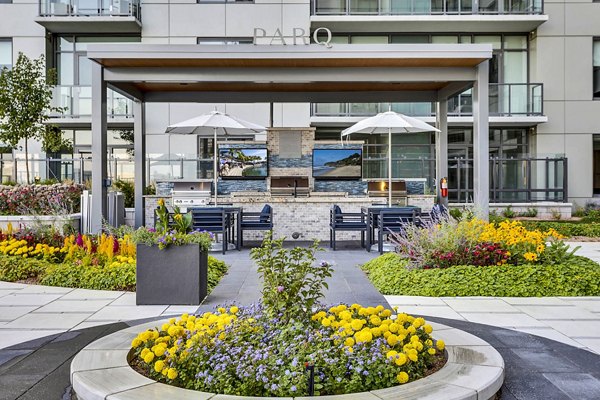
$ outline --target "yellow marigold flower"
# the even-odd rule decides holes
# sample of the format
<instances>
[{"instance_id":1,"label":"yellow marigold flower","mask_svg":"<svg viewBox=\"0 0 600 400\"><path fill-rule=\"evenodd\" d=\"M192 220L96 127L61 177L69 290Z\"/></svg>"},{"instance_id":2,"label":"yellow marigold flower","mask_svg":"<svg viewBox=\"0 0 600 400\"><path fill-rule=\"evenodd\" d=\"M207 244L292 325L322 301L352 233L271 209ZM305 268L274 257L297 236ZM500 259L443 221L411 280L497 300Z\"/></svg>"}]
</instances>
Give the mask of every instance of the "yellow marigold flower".
<instances>
[{"instance_id":1,"label":"yellow marigold flower","mask_svg":"<svg viewBox=\"0 0 600 400\"><path fill-rule=\"evenodd\" d=\"M364 323L364 320L360 319L353 319L351 322L351 326L353 330L357 331L361 329Z\"/></svg>"},{"instance_id":2,"label":"yellow marigold flower","mask_svg":"<svg viewBox=\"0 0 600 400\"><path fill-rule=\"evenodd\" d=\"M416 352L417 351L413 352L407 353L408 359L409 359L414 362L417 362L418 360L418 356Z\"/></svg>"},{"instance_id":3,"label":"yellow marigold flower","mask_svg":"<svg viewBox=\"0 0 600 400\"><path fill-rule=\"evenodd\" d=\"M142 359L144 358L146 354L150 351L148 348L144 348L143 350L142 348L141 355L140 353Z\"/></svg>"},{"instance_id":4,"label":"yellow marigold flower","mask_svg":"<svg viewBox=\"0 0 600 400\"><path fill-rule=\"evenodd\" d=\"M163 370L164 366L164 361L160 360L159 360L155 363L154 368L154 370L158 373L159 373Z\"/></svg>"},{"instance_id":5,"label":"yellow marigold flower","mask_svg":"<svg viewBox=\"0 0 600 400\"><path fill-rule=\"evenodd\" d=\"M409 378L409 376L406 372L402 371L397 376L397 380L400 384L404 384L404 383L408 382Z\"/></svg>"},{"instance_id":6,"label":"yellow marigold flower","mask_svg":"<svg viewBox=\"0 0 600 400\"><path fill-rule=\"evenodd\" d=\"M331 324L331 320L327 319L329 318L324 318L321 322L322 325L326 327L329 327Z\"/></svg>"},{"instance_id":7,"label":"yellow marigold flower","mask_svg":"<svg viewBox=\"0 0 600 400\"><path fill-rule=\"evenodd\" d=\"M404 365L407 361L407 356L403 353L399 353L396 358L395 360L395 364L398 366L400 366Z\"/></svg>"},{"instance_id":8,"label":"yellow marigold flower","mask_svg":"<svg viewBox=\"0 0 600 400\"><path fill-rule=\"evenodd\" d=\"M436 345L437 349L441 351L442 350L444 350L445 346L445 342L441 339L436 341Z\"/></svg>"},{"instance_id":9,"label":"yellow marigold flower","mask_svg":"<svg viewBox=\"0 0 600 400\"><path fill-rule=\"evenodd\" d=\"M349 353L353 353L353 347L348 347L347 350Z\"/></svg>"},{"instance_id":10,"label":"yellow marigold flower","mask_svg":"<svg viewBox=\"0 0 600 400\"><path fill-rule=\"evenodd\" d=\"M143 358L144 361L149 364L150 363L153 361L154 357L154 353L152 352L148 352Z\"/></svg>"},{"instance_id":11,"label":"yellow marigold flower","mask_svg":"<svg viewBox=\"0 0 600 400\"><path fill-rule=\"evenodd\" d=\"M416 318L413 322L413 326L416 328L418 328L424 325L425 324L425 320L423 318L419 317L420 318Z\"/></svg>"},{"instance_id":12,"label":"yellow marigold flower","mask_svg":"<svg viewBox=\"0 0 600 400\"><path fill-rule=\"evenodd\" d=\"M387 343L391 346L395 346L398 342L398 337L394 334L390 334L387 338Z\"/></svg>"},{"instance_id":13,"label":"yellow marigold flower","mask_svg":"<svg viewBox=\"0 0 600 400\"><path fill-rule=\"evenodd\" d=\"M386 353L386 357L387 359L394 358L397 356L398 352L394 350L391 350Z\"/></svg>"},{"instance_id":14,"label":"yellow marigold flower","mask_svg":"<svg viewBox=\"0 0 600 400\"><path fill-rule=\"evenodd\" d=\"M236 306L232 306L230 309L230 313L235 314L239 311L239 308Z\"/></svg>"},{"instance_id":15,"label":"yellow marigold flower","mask_svg":"<svg viewBox=\"0 0 600 400\"><path fill-rule=\"evenodd\" d=\"M355 343L354 339L350 337L349 337L345 339L344 344L344 345L348 347L352 347Z\"/></svg>"},{"instance_id":16,"label":"yellow marigold flower","mask_svg":"<svg viewBox=\"0 0 600 400\"><path fill-rule=\"evenodd\" d=\"M389 328L388 326L390 332L394 333L398 332L399 326L397 323L393 323L389 324Z\"/></svg>"},{"instance_id":17,"label":"yellow marigold flower","mask_svg":"<svg viewBox=\"0 0 600 400\"><path fill-rule=\"evenodd\" d=\"M430 355L434 355L436 354L436 350L434 348L430 348L429 347L428 352Z\"/></svg>"},{"instance_id":18,"label":"yellow marigold flower","mask_svg":"<svg viewBox=\"0 0 600 400\"><path fill-rule=\"evenodd\" d=\"M168 379L173 380L178 376L177 370L173 368L169 368L167 375Z\"/></svg>"},{"instance_id":19,"label":"yellow marigold flower","mask_svg":"<svg viewBox=\"0 0 600 400\"><path fill-rule=\"evenodd\" d=\"M423 329L427 334L431 334L433 329L432 329L431 325L427 324L425 324L424 326L423 324Z\"/></svg>"},{"instance_id":20,"label":"yellow marigold flower","mask_svg":"<svg viewBox=\"0 0 600 400\"><path fill-rule=\"evenodd\" d=\"M153 349L154 354L158 357L160 357L164 355L166 350L166 346L155 346Z\"/></svg>"},{"instance_id":21,"label":"yellow marigold flower","mask_svg":"<svg viewBox=\"0 0 600 400\"><path fill-rule=\"evenodd\" d=\"M339 318L344 321L350 321L352 318L352 314L350 311L346 310L343 311L339 313Z\"/></svg>"},{"instance_id":22,"label":"yellow marigold flower","mask_svg":"<svg viewBox=\"0 0 600 400\"><path fill-rule=\"evenodd\" d=\"M371 315L370 319L369 319L371 324L376 325L374 326L379 326L381 323L381 319L377 316L375 315Z\"/></svg>"},{"instance_id":23,"label":"yellow marigold flower","mask_svg":"<svg viewBox=\"0 0 600 400\"><path fill-rule=\"evenodd\" d=\"M143 343L142 340L136 337L132 342L131 345L133 348L137 348L138 347Z\"/></svg>"}]
</instances>

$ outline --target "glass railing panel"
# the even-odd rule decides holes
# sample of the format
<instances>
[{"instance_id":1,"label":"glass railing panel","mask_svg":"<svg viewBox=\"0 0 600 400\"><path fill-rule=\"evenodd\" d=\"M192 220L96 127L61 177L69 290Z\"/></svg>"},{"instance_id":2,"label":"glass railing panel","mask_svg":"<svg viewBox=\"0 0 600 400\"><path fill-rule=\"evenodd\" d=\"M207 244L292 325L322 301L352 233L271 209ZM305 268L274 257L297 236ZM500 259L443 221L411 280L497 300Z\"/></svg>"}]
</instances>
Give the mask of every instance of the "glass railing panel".
<instances>
[{"instance_id":1,"label":"glass railing panel","mask_svg":"<svg viewBox=\"0 0 600 400\"><path fill-rule=\"evenodd\" d=\"M483 15L490 14L543 14L543 0L483 0L476 2L472 0L313 0L313 14L332 15L454 15L479 13Z\"/></svg>"},{"instance_id":2,"label":"glass railing panel","mask_svg":"<svg viewBox=\"0 0 600 400\"><path fill-rule=\"evenodd\" d=\"M58 113L53 114L52 117L69 118L74 118L91 117L92 111L92 95L90 86L66 86L62 85L54 87L53 92L52 106L63 108L62 114ZM109 118L129 118L133 117L133 101L114 91L108 89L107 96L107 111Z\"/></svg>"},{"instance_id":3,"label":"glass railing panel","mask_svg":"<svg viewBox=\"0 0 600 400\"><path fill-rule=\"evenodd\" d=\"M39 7L39 12L41 16L133 16L140 21L141 17L140 0L40 0Z\"/></svg>"}]
</instances>

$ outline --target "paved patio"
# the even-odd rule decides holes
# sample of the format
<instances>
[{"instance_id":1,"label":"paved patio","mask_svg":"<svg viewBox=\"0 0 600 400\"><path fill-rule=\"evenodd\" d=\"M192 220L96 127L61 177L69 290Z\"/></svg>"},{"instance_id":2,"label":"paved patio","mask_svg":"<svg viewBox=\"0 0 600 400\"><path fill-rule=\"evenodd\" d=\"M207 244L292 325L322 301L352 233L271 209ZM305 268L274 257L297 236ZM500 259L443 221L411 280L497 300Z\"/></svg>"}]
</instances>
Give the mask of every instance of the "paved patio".
<instances>
[{"instance_id":1,"label":"paved patio","mask_svg":"<svg viewBox=\"0 0 600 400\"><path fill-rule=\"evenodd\" d=\"M600 348L600 297L502 298L433 298L409 296L381 296L357 266L378 255L360 250L345 250L334 252L326 250L319 258L335 263L335 271L325 303L351 302L396 305L406 312L424 316L476 334L493 344L502 354L510 368L500 399L600 399ZM68 383L68 366L70 358L81 348L94 339L136 322L131 321L205 310L226 302L248 303L257 301L260 295L260 282L248 250L215 256L226 261L232 268L202 306L135 306L135 293L48 287L0 282L0 350L0 399L71 398ZM579 253L600 262L600 243L583 243Z\"/></svg>"}]
</instances>

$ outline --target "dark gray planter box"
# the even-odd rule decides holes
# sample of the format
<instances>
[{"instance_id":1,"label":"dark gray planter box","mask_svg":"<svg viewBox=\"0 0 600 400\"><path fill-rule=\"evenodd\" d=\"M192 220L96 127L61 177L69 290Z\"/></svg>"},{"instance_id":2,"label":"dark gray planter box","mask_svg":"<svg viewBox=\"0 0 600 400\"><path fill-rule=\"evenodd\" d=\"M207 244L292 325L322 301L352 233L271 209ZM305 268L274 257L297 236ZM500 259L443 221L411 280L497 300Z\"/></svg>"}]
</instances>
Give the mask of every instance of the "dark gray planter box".
<instances>
[{"instance_id":1,"label":"dark gray planter box","mask_svg":"<svg viewBox=\"0 0 600 400\"><path fill-rule=\"evenodd\" d=\"M136 305L155 305L159 304L180 305L199 305L207 295L208 265L208 252L202 252L199 245L193 244L179 246L170 246L162 251L156 246L137 245L136 274Z\"/></svg>"}]
</instances>

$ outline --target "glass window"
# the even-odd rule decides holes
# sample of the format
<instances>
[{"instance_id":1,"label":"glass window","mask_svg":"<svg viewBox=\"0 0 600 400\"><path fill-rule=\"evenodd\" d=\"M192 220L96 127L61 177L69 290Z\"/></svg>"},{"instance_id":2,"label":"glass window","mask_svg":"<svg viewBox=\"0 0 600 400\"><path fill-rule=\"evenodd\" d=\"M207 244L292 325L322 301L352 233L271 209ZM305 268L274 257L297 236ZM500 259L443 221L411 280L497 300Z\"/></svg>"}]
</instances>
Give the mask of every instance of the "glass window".
<instances>
[{"instance_id":1,"label":"glass window","mask_svg":"<svg viewBox=\"0 0 600 400\"><path fill-rule=\"evenodd\" d=\"M593 44L593 63L594 67L600 67L600 39L595 39L594 43Z\"/></svg>"},{"instance_id":2,"label":"glass window","mask_svg":"<svg viewBox=\"0 0 600 400\"><path fill-rule=\"evenodd\" d=\"M460 42L463 43L472 43L472 38L473 37L469 36L462 35L460 38Z\"/></svg>"},{"instance_id":3,"label":"glass window","mask_svg":"<svg viewBox=\"0 0 600 400\"><path fill-rule=\"evenodd\" d=\"M475 36L474 39L474 43L481 43L492 44L492 48L495 49L501 49L502 45L502 38L500 35L496 36L489 36L485 35L487 36Z\"/></svg>"},{"instance_id":4,"label":"glass window","mask_svg":"<svg viewBox=\"0 0 600 400\"><path fill-rule=\"evenodd\" d=\"M458 42L458 36L432 36L432 41L430 42L437 44L457 44Z\"/></svg>"},{"instance_id":5,"label":"glass window","mask_svg":"<svg viewBox=\"0 0 600 400\"><path fill-rule=\"evenodd\" d=\"M507 49L527 49L527 37L522 35L516 36L512 36L506 35L508 36L504 36L504 48Z\"/></svg>"},{"instance_id":6,"label":"glass window","mask_svg":"<svg viewBox=\"0 0 600 400\"><path fill-rule=\"evenodd\" d=\"M142 41L140 37L128 37L126 36L120 37L101 36L97 37L80 36L76 37L75 50L78 51L86 51L88 44L113 43L119 43L138 42Z\"/></svg>"},{"instance_id":7,"label":"glass window","mask_svg":"<svg viewBox=\"0 0 600 400\"><path fill-rule=\"evenodd\" d=\"M594 98L600 99L600 39L595 39L593 46L593 94Z\"/></svg>"},{"instance_id":8,"label":"glass window","mask_svg":"<svg viewBox=\"0 0 600 400\"><path fill-rule=\"evenodd\" d=\"M391 37L391 43L417 44L424 43L429 43L429 36L427 35L395 35Z\"/></svg>"},{"instance_id":9,"label":"glass window","mask_svg":"<svg viewBox=\"0 0 600 400\"><path fill-rule=\"evenodd\" d=\"M351 39L351 43L354 44L387 44L389 41L388 36L352 36Z\"/></svg>"},{"instance_id":10,"label":"glass window","mask_svg":"<svg viewBox=\"0 0 600 400\"><path fill-rule=\"evenodd\" d=\"M12 41L10 40L0 39L0 69L5 67L9 69L12 65Z\"/></svg>"}]
</instances>

